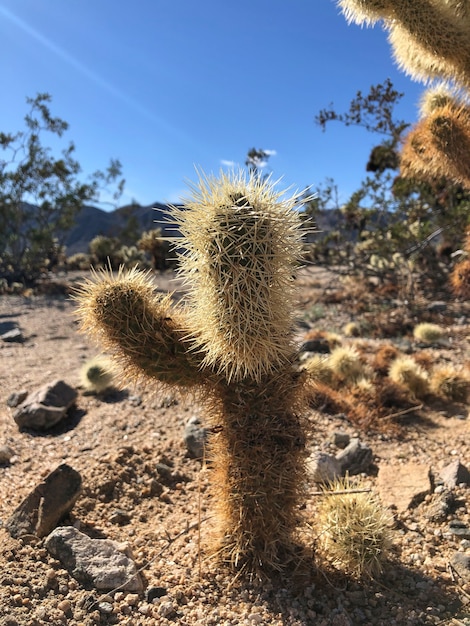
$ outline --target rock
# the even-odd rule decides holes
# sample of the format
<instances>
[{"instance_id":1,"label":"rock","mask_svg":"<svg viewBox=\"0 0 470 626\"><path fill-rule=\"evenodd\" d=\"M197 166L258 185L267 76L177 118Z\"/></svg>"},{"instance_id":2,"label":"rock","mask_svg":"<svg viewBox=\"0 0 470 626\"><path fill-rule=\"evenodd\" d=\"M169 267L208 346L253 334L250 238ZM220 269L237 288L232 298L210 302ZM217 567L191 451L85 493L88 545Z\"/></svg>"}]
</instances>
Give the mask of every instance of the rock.
<instances>
[{"instance_id":1,"label":"rock","mask_svg":"<svg viewBox=\"0 0 470 626\"><path fill-rule=\"evenodd\" d=\"M14 452L10 447L6 445L2 445L1 447L0 445L0 465L5 465L9 464L11 460L15 453Z\"/></svg>"},{"instance_id":2,"label":"rock","mask_svg":"<svg viewBox=\"0 0 470 626\"><path fill-rule=\"evenodd\" d=\"M447 310L447 303L443 301L435 301L430 303L426 307L429 312L434 313L441 313Z\"/></svg>"},{"instance_id":3,"label":"rock","mask_svg":"<svg viewBox=\"0 0 470 626\"><path fill-rule=\"evenodd\" d=\"M12 416L20 429L29 428L37 430L47 430L59 422L66 414L69 409L74 403L77 397L77 391L62 380L57 380L52 383L47 384L30 394L29 398L18 407Z\"/></svg>"},{"instance_id":4,"label":"rock","mask_svg":"<svg viewBox=\"0 0 470 626\"><path fill-rule=\"evenodd\" d=\"M431 497L431 501L425 507L424 517L430 521L437 523L445 521L455 501L452 491L445 489L439 492L434 492Z\"/></svg>"},{"instance_id":5,"label":"rock","mask_svg":"<svg viewBox=\"0 0 470 626\"><path fill-rule=\"evenodd\" d=\"M1 335L1 339L6 342L13 342L22 343L24 340L23 334L19 328L15 328L11 330L6 332Z\"/></svg>"},{"instance_id":6,"label":"rock","mask_svg":"<svg viewBox=\"0 0 470 626\"><path fill-rule=\"evenodd\" d=\"M39 537L43 537L49 534L63 517L72 509L80 493L82 481L81 476L78 472L66 464L62 464L47 476L26 498L8 519L5 526L12 537L18 538L24 535L35 535Z\"/></svg>"},{"instance_id":7,"label":"rock","mask_svg":"<svg viewBox=\"0 0 470 626\"><path fill-rule=\"evenodd\" d=\"M7 399L7 406L11 408L15 408L25 401L28 395L28 391L26 390L22 390L18 392L14 392L9 395Z\"/></svg>"},{"instance_id":8,"label":"rock","mask_svg":"<svg viewBox=\"0 0 470 626\"><path fill-rule=\"evenodd\" d=\"M169 594L167 588L163 587L156 586L152 586L147 589L145 595L147 602L152 603L154 599L163 597Z\"/></svg>"},{"instance_id":9,"label":"rock","mask_svg":"<svg viewBox=\"0 0 470 626\"><path fill-rule=\"evenodd\" d=\"M399 511L404 511L415 506L420 503L431 490L430 468L426 465L413 462L402 464L393 464L381 466L378 473L376 486L382 502L387 506L394 506Z\"/></svg>"},{"instance_id":10,"label":"rock","mask_svg":"<svg viewBox=\"0 0 470 626\"><path fill-rule=\"evenodd\" d=\"M122 509L114 509L109 517L109 521L114 524L121 526L126 525L130 523L132 518L130 513Z\"/></svg>"},{"instance_id":11,"label":"rock","mask_svg":"<svg viewBox=\"0 0 470 626\"><path fill-rule=\"evenodd\" d=\"M92 539L73 527L58 527L46 539L45 546L51 555L59 560L65 569L82 584L91 585L98 590L108 591L119 587L121 590L139 592L143 589L142 579L138 573L134 561L120 549L120 544L108 539Z\"/></svg>"},{"instance_id":12,"label":"rock","mask_svg":"<svg viewBox=\"0 0 470 626\"><path fill-rule=\"evenodd\" d=\"M0 339L6 342L23 342L24 338L20 329L18 325L15 321L8 320L6 321L0 322Z\"/></svg>"},{"instance_id":13,"label":"rock","mask_svg":"<svg viewBox=\"0 0 470 626\"><path fill-rule=\"evenodd\" d=\"M336 459L340 462L342 476L348 473L351 475L356 475L367 471L372 463L373 455L371 448L364 444L357 438L352 438L347 447L336 455Z\"/></svg>"},{"instance_id":14,"label":"rock","mask_svg":"<svg viewBox=\"0 0 470 626\"><path fill-rule=\"evenodd\" d=\"M205 452L205 446L207 441L208 433L206 428L202 426L201 421L197 416L192 416L188 421L185 427L184 435L184 439L189 455L193 458L204 458Z\"/></svg>"},{"instance_id":15,"label":"rock","mask_svg":"<svg viewBox=\"0 0 470 626\"><path fill-rule=\"evenodd\" d=\"M335 446L342 449L346 448L350 442L350 436L346 433L335 431L332 436L332 441Z\"/></svg>"},{"instance_id":16,"label":"rock","mask_svg":"<svg viewBox=\"0 0 470 626\"><path fill-rule=\"evenodd\" d=\"M452 488L461 483L470 484L470 472L465 466L461 464L459 460L455 459L440 471L440 480L447 488Z\"/></svg>"},{"instance_id":17,"label":"rock","mask_svg":"<svg viewBox=\"0 0 470 626\"><path fill-rule=\"evenodd\" d=\"M317 338L317 339L305 341L301 346L299 352L324 353L330 353L330 346L327 338Z\"/></svg>"},{"instance_id":18,"label":"rock","mask_svg":"<svg viewBox=\"0 0 470 626\"><path fill-rule=\"evenodd\" d=\"M455 552L450 562L452 566L463 580L470 583L470 555L460 552Z\"/></svg>"},{"instance_id":19,"label":"rock","mask_svg":"<svg viewBox=\"0 0 470 626\"><path fill-rule=\"evenodd\" d=\"M465 523L458 520L452 520L449 524L448 528L451 533L457 536L461 539L470 539L470 528Z\"/></svg>"},{"instance_id":20,"label":"rock","mask_svg":"<svg viewBox=\"0 0 470 626\"><path fill-rule=\"evenodd\" d=\"M341 477L341 464L334 456L323 453L315 453L311 455L307 462L308 468L314 482L321 483L329 483L334 481Z\"/></svg>"}]
</instances>

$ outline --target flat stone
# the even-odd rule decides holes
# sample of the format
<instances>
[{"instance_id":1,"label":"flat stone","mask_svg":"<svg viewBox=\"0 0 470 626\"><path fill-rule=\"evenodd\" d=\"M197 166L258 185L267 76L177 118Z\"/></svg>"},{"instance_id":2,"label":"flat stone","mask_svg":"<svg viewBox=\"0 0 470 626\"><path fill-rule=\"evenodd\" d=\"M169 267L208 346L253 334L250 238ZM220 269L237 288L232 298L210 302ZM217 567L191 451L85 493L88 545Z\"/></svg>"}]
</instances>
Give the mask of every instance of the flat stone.
<instances>
[{"instance_id":1,"label":"flat stone","mask_svg":"<svg viewBox=\"0 0 470 626\"><path fill-rule=\"evenodd\" d=\"M404 511L417 505L431 492L431 484L430 469L428 465L421 464L413 462L402 464L393 464L380 466L378 474L376 486L382 502L387 506L393 506L399 511Z\"/></svg>"},{"instance_id":2,"label":"flat stone","mask_svg":"<svg viewBox=\"0 0 470 626\"><path fill-rule=\"evenodd\" d=\"M41 537L48 535L57 525L62 518L72 509L80 493L82 481L81 476L78 472L66 464L62 464L52 472L40 483L34 489L19 506L5 523L6 528L12 537L18 538L24 535L34 535Z\"/></svg>"},{"instance_id":3,"label":"flat stone","mask_svg":"<svg viewBox=\"0 0 470 626\"><path fill-rule=\"evenodd\" d=\"M52 427L64 418L68 410L74 403L78 395L77 391L62 380L57 380L53 382L45 385L34 392L17 408L13 414L14 419L20 429L29 428L36 430L46 430Z\"/></svg>"},{"instance_id":4,"label":"flat stone","mask_svg":"<svg viewBox=\"0 0 470 626\"><path fill-rule=\"evenodd\" d=\"M82 584L87 586L91 585L98 590L109 591L119 587L122 591L140 592L143 588L143 584L134 562L122 549L122 545L108 539L93 539L82 533L73 527L58 527L46 539L45 546L51 555L59 560L65 569Z\"/></svg>"}]
</instances>

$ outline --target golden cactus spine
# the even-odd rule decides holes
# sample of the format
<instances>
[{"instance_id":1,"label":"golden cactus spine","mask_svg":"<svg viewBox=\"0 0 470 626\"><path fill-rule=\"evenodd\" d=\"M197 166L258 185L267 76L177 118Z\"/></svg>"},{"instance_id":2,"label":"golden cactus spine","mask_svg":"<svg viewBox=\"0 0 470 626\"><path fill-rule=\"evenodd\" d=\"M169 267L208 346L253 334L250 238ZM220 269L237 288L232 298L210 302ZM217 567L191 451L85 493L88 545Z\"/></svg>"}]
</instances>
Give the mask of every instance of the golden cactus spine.
<instances>
[{"instance_id":1,"label":"golden cactus spine","mask_svg":"<svg viewBox=\"0 0 470 626\"><path fill-rule=\"evenodd\" d=\"M296 211L297 197L286 200L270 181L240 174L201 179L183 210L174 209L174 216L183 235L180 272L188 286L187 304L181 308L172 307L169 297L156 296L148 274L131 271L114 278L104 273L85 284L78 295L82 328L94 334L132 377L140 376L185 388L203 388L208 417L213 433L208 452L213 465L213 486L216 515L216 532L211 546L221 560L250 571L285 568L291 555L304 479L305 430L302 418L307 374L294 372L295 349L292 340L294 283L293 278L301 252L301 223Z\"/></svg>"}]
</instances>

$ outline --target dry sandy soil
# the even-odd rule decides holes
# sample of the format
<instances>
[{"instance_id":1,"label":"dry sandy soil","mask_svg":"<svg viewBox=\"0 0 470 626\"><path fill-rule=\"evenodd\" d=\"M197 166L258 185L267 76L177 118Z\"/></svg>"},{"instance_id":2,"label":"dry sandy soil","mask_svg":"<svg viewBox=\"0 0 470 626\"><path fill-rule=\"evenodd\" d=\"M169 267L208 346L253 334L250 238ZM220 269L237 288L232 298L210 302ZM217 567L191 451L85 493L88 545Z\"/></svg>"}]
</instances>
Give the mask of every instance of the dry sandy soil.
<instances>
[{"instance_id":1,"label":"dry sandy soil","mask_svg":"<svg viewBox=\"0 0 470 626\"><path fill-rule=\"evenodd\" d=\"M340 571L318 551L302 576L290 575L267 582L248 581L237 577L206 558L203 541L211 526L210 469L188 456L183 439L184 425L191 416L199 415L204 422L203 410L146 388L129 388L100 397L86 394L79 386L79 367L100 350L77 331L73 302L65 295L0 296L0 321L16 320L24 336L24 343L0 343L0 445L7 445L15 452L11 462L0 467L0 521L4 523L31 490L62 462L70 465L83 475L83 490L70 516L63 521L92 536L127 542L148 588L161 587L162 597L152 602L143 594L118 591L102 597L96 590L83 588L45 549L43 538L12 539L4 527L0 527L0 626L16 626L120 624L128 626L238 624L345 626L350 625L381 625L470 624L470 585L449 565L454 552L469 550L468 544L447 531L452 518L470 526L470 487L455 488L456 504L445 520L431 522L425 514L433 495L412 509L395 514L392 549L383 572L376 580L358 580ZM365 431L343 417L312 409L309 418L312 428L310 448L336 454L331 433L339 431L358 436L373 449L375 468L389 463L414 461L429 465L435 473L457 457L470 468L468 405L451 408L426 406L416 415L410 414L398 419L398 433ZM372 353L384 339L372 338L374 317L384 314L385 306L359 305L362 293L343 299L338 294L338 278L320 270L307 269L300 275L299 340L309 327L340 331L345 321L367 321L362 338L347 341L368 344ZM10 394L24 389L30 391L59 377L80 390L76 406L62 424L45 433L19 432L6 401ZM436 314L433 320L444 325L450 341L447 347L429 350L433 358L457 364L468 364L470 328L465 305L450 301L444 314ZM303 534L305 545L316 548L315 510L319 496L308 496L303 513L309 522ZM163 489L158 496L153 489L158 462L171 466L171 474L161 481ZM362 479L374 490L377 472L371 471ZM156 278L160 288L168 288L168 274ZM128 524L115 514L117 509L128 513ZM393 318L393 305L386 312Z\"/></svg>"}]
</instances>

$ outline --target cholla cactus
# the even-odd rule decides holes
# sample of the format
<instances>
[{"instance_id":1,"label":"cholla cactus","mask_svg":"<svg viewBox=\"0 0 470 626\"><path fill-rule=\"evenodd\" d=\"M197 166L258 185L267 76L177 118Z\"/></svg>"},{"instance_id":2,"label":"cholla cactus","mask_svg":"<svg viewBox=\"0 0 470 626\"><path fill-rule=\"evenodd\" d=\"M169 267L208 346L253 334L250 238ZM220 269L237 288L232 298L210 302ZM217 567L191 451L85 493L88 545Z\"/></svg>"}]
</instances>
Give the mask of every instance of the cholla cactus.
<instances>
[{"instance_id":1,"label":"cholla cactus","mask_svg":"<svg viewBox=\"0 0 470 626\"><path fill-rule=\"evenodd\" d=\"M336 565L357 576L375 577L381 573L388 552L391 546L391 531L392 517L380 504L377 498L368 492L352 493L350 481L346 479L330 485L321 498L316 525L326 556Z\"/></svg>"},{"instance_id":2,"label":"cholla cactus","mask_svg":"<svg viewBox=\"0 0 470 626\"><path fill-rule=\"evenodd\" d=\"M442 106L432 109L428 115L416 124L407 136L403 146L401 162L401 174L407 176L428 179L444 176L469 188L470 184L470 161L468 157L470 146L470 107L460 102L451 100Z\"/></svg>"},{"instance_id":3,"label":"cholla cactus","mask_svg":"<svg viewBox=\"0 0 470 626\"><path fill-rule=\"evenodd\" d=\"M407 0L339 0L339 4L348 20L358 23L372 24L381 21L388 32L394 55L399 67L414 78L425 83L437 79L454 84L463 91L463 99L457 99L445 88L434 89L423 100L421 111L424 117L409 133L402 153L401 166L401 175L428 180L444 176L469 188L470 184L470 160L468 156L470 144L470 113L468 105L468 97L470 86L470 4L463 0L421 0L412 2Z\"/></svg>"},{"instance_id":4,"label":"cholla cactus","mask_svg":"<svg viewBox=\"0 0 470 626\"><path fill-rule=\"evenodd\" d=\"M112 386L115 378L113 369L113 365L109 358L102 356L98 356L84 363L80 371L80 377L82 385L86 391L97 393L101 393Z\"/></svg>"},{"instance_id":5,"label":"cholla cactus","mask_svg":"<svg viewBox=\"0 0 470 626\"><path fill-rule=\"evenodd\" d=\"M433 369L431 376L431 390L437 395L449 401L462 402L466 402L470 392L470 380L469 376L461 372L450 366L441 366Z\"/></svg>"},{"instance_id":6,"label":"cholla cactus","mask_svg":"<svg viewBox=\"0 0 470 626\"><path fill-rule=\"evenodd\" d=\"M442 340L444 333L443 328L436 324L428 323L424 322L424 323L417 324L413 330L413 335L415 339L421 342L429 344L433 344L437 343Z\"/></svg>"},{"instance_id":7,"label":"cholla cactus","mask_svg":"<svg viewBox=\"0 0 470 626\"><path fill-rule=\"evenodd\" d=\"M359 353L354 347L348 346L341 347L335 348L329 357L328 364L337 380L347 383L353 383L366 375L366 369Z\"/></svg>"},{"instance_id":8,"label":"cholla cactus","mask_svg":"<svg viewBox=\"0 0 470 626\"><path fill-rule=\"evenodd\" d=\"M169 296L156 295L149 275L135 270L113 277L108 274L98 275L84 285L77 297L83 330L91 332L114 357L128 375L162 382L182 390L200 390L213 431L208 452L213 464L213 487L216 527L212 549L223 562L252 571L284 568L292 556L305 473L305 437L303 415L307 400L305 391L309 375L295 370L296 349L293 343L293 278L301 253L302 228L296 209L300 196L287 199L268 181L254 175L247 177L241 173L201 179L183 209L174 209L172 215L184 237L177 244L182 248L180 272L189 289L186 305L173 305Z\"/></svg>"},{"instance_id":9,"label":"cholla cactus","mask_svg":"<svg viewBox=\"0 0 470 626\"><path fill-rule=\"evenodd\" d=\"M391 363L389 371L389 376L392 381L407 389L417 398L422 398L429 392L429 378L426 371L411 357L404 356L400 356Z\"/></svg>"}]
</instances>

